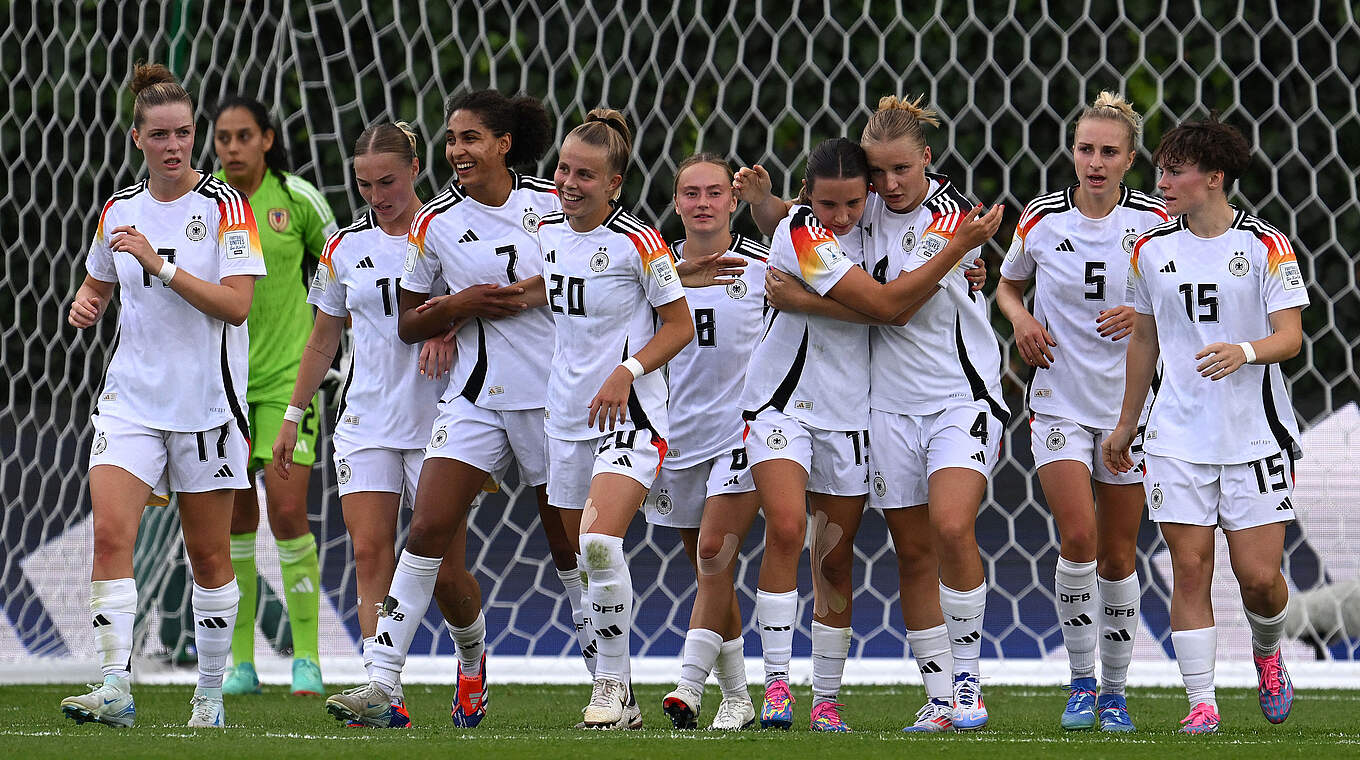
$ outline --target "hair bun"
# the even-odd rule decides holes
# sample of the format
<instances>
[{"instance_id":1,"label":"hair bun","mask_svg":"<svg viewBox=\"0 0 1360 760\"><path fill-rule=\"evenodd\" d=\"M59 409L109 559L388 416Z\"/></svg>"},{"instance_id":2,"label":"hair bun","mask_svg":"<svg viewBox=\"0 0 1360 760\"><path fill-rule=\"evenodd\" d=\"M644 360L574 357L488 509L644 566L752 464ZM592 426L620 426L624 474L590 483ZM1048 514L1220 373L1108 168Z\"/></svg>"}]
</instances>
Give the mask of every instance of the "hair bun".
<instances>
[{"instance_id":1,"label":"hair bun","mask_svg":"<svg viewBox=\"0 0 1360 760\"><path fill-rule=\"evenodd\" d=\"M149 87L164 83L177 84L177 80L167 67L159 63L149 64L139 61L134 67L129 87L133 95L136 96Z\"/></svg>"}]
</instances>

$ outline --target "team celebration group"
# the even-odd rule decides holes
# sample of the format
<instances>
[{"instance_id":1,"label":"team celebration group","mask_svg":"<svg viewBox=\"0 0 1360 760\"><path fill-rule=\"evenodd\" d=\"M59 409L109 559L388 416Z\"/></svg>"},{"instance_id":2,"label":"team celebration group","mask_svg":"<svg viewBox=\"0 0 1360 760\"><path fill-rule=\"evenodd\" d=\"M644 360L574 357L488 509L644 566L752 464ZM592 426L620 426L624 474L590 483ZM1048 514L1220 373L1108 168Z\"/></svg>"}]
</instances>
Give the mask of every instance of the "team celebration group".
<instances>
[{"instance_id":1,"label":"team celebration group","mask_svg":"<svg viewBox=\"0 0 1360 760\"><path fill-rule=\"evenodd\" d=\"M119 289L118 341L96 406L89 474L95 532L90 611L104 684L61 703L75 721L132 726L133 548L145 505L175 493L189 562L199 675L188 726L224 726L223 696L260 691L254 664L256 473L261 471L294 634L293 692L324 694L316 642L320 578L305 505L309 472L316 458L316 397L349 325L355 350L334 423L333 452L343 516L352 540L367 683L327 698L327 711L354 726L409 727L400 678L408 651L433 597L459 653L452 722L475 728L490 708L481 588L467 567L467 515L481 492L516 466L519 482L536 490L539 516L593 685L578 727L640 729L628 658L635 601L623 538L636 513L679 532L698 583L676 686L660 705L676 729L698 727L709 674L721 685L711 729L790 728L796 719L789 677L805 543L813 582L811 731L849 732L837 697L852 639L854 542L866 505L882 512L897 557L903 625L925 685L925 702L904 731L980 730L988 723L979 667L988 579L973 530L1010 414L1001 396L1001 346L991 326L978 248L997 233L1002 218L931 169L930 131L941 117L919 100L882 97L858 139L830 138L811 150L798 199L778 199L766 170L702 152L678 162L673 204L686 236L670 245L619 196L633 154L630 127L620 112L597 108L553 147L554 123L539 100L487 90L455 94L446 104L443 134L454 181L428 201L418 196L420 144L404 122L369 125L353 144L353 178L368 209L339 230L320 192L295 175L266 105L235 96L211 113L218 174L194 169L195 104L163 66L137 65L132 135L148 174L104 203L68 319L76 329L95 326ZM1288 597L1281 562L1300 435L1279 363L1299 353L1307 288L1289 241L1273 226L1227 201L1252 152L1242 133L1213 117L1170 128L1154 151L1160 198L1123 184L1140 146L1141 116L1121 96L1102 91L1069 131L1076 185L1038 195L1022 210L994 296L1033 375L1026 394L1035 468L1062 540L1053 589L1071 674L1060 726L1070 730L1134 731L1124 690L1140 613L1135 543L1145 507L1171 549L1172 641L1191 707L1180 732L1216 732L1214 613L1210 599L1215 529L1224 530L1250 628L1263 715L1275 724L1288 718L1294 691L1279 651ZM766 674L762 704L750 699L734 572L758 512L765 530L754 612ZM730 231L744 201L768 244ZM519 173L556 149L552 181ZM394 551L401 505L414 506L405 550Z\"/></svg>"}]
</instances>

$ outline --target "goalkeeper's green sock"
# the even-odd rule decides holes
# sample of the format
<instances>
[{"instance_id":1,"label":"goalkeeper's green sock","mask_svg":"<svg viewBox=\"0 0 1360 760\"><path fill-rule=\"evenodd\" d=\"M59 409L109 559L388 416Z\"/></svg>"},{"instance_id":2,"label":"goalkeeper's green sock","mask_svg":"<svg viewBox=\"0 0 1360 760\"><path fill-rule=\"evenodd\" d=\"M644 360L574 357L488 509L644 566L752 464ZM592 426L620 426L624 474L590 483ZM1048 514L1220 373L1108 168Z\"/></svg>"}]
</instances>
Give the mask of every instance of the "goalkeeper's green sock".
<instances>
[{"instance_id":1,"label":"goalkeeper's green sock","mask_svg":"<svg viewBox=\"0 0 1360 760\"><path fill-rule=\"evenodd\" d=\"M318 647L320 582L317 550L314 536L310 532L296 538L276 541L281 565L281 571L292 634L295 658L305 658L319 663Z\"/></svg>"},{"instance_id":2,"label":"goalkeeper's green sock","mask_svg":"<svg viewBox=\"0 0 1360 760\"><path fill-rule=\"evenodd\" d=\"M255 558L256 532L230 535L230 554L240 596L238 610L231 641L232 664L253 663L255 644L254 639L259 587Z\"/></svg>"}]
</instances>

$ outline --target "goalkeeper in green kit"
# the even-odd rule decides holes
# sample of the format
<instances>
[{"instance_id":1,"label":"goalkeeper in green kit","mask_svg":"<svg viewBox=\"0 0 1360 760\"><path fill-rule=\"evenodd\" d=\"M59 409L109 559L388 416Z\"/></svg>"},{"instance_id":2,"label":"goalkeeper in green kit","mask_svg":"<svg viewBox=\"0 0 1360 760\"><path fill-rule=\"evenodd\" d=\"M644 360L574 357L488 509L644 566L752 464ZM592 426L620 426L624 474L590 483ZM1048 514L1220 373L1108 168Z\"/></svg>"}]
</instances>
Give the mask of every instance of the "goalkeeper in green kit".
<instances>
[{"instance_id":1,"label":"goalkeeper in green kit","mask_svg":"<svg viewBox=\"0 0 1360 760\"><path fill-rule=\"evenodd\" d=\"M317 696L323 693L318 651L320 584L317 547L308 522L307 498L310 468L316 460L318 406L314 398L300 425L292 478L283 481L267 465L288 404L301 356L312 328L314 314L306 301L305 257L318 260L327 237L336 230L335 218L321 193L310 183L285 171L288 160L282 137L272 128L266 107L252 99L236 95L220 102L214 115L213 148L223 168L216 174L249 197L255 214L266 264L272 276L259 279L248 319L250 344L247 394L251 441L249 464L252 485L255 473L263 469L269 523L276 540L293 643L292 694ZM237 491L231 525L231 559L242 595L231 646L233 666L222 688L225 694L259 693L260 687L254 664L254 635L259 586L254 555L259 509L254 487Z\"/></svg>"}]
</instances>

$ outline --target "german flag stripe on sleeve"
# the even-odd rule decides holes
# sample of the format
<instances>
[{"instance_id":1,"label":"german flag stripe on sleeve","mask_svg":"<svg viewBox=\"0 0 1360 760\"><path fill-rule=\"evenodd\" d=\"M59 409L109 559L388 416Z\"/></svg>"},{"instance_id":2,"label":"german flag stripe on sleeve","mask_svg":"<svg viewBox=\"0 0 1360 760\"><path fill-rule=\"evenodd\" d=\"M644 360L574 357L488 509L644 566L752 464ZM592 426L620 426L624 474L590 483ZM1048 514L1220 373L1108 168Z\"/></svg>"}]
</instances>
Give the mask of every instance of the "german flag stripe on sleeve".
<instances>
[{"instance_id":1,"label":"german flag stripe on sleeve","mask_svg":"<svg viewBox=\"0 0 1360 760\"><path fill-rule=\"evenodd\" d=\"M830 271L829 263L835 260L841 253L839 245L832 233L820 225L811 211L807 209L799 209L790 224L789 235L799 264L801 277L805 282L810 281L821 273Z\"/></svg>"},{"instance_id":2,"label":"german flag stripe on sleeve","mask_svg":"<svg viewBox=\"0 0 1360 760\"><path fill-rule=\"evenodd\" d=\"M1018 239L1023 240L1042 218L1052 213L1060 213L1067 210L1071 207L1070 188L1039 196L1030 202L1023 211L1017 225L1015 234Z\"/></svg>"},{"instance_id":3,"label":"german flag stripe on sleeve","mask_svg":"<svg viewBox=\"0 0 1360 760\"><path fill-rule=\"evenodd\" d=\"M659 232L631 214L624 212L616 215L609 226L616 231L628 237L641 256L644 265L650 265L655 259L669 256L669 248Z\"/></svg>"},{"instance_id":4,"label":"german flag stripe on sleeve","mask_svg":"<svg viewBox=\"0 0 1360 760\"><path fill-rule=\"evenodd\" d=\"M1267 271L1272 275L1278 275L1279 269L1282 264L1289 262L1298 261L1289 241L1278 229L1258 218L1243 213L1237 225L1250 232L1267 248Z\"/></svg>"}]
</instances>

